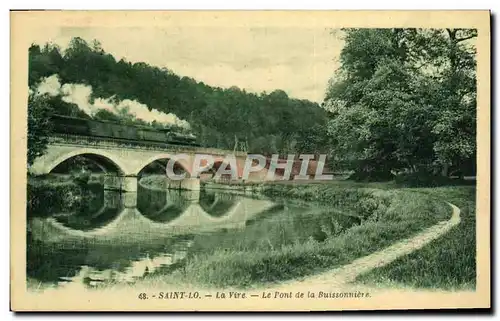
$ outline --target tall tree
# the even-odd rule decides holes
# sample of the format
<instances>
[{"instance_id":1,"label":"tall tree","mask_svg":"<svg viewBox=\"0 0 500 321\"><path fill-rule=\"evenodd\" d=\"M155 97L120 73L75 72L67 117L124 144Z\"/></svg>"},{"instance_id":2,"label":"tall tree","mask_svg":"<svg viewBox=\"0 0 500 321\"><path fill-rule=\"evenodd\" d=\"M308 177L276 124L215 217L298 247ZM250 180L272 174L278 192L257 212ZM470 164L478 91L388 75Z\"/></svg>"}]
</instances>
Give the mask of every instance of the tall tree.
<instances>
[{"instance_id":1,"label":"tall tree","mask_svg":"<svg viewBox=\"0 0 500 321\"><path fill-rule=\"evenodd\" d=\"M422 29L345 29L345 45L341 52L341 67L330 82L324 105L333 115L329 124L329 131L332 138L332 157L339 165L361 172L377 172L383 175L395 170L422 170L433 171L438 165L446 174L448 165L457 165L472 155L475 148L475 66L473 46L461 44L475 37L474 30L461 31Z\"/></svg>"},{"instance_id":2,"label":"tall tree","mask_svg":"<svg viewBox=\"0 0 500 321\"><path fill-rule=\"evenodd\" d=\"M28 128L27 143L27 161L29 166L31 166L36 158L42 155L46 150L48 142L48 138L52 130L52 125L50 121L50 115L52 112L46 96L37 96L34 94L30 94L28 102L28 113L27 124Z\"/></svg>"},{"instance_id":3,"label":"tall tree","mask_svg":"<svg viewBox=\"0 0 500 321\"><path fill-rule=\"evenodd\" d=\"M476 72L475 49L473 45L464 42L473 40L477 35L477 31L468 29L446 29L447 39L447 62L449 67L445 69L441 86L442 94L441 98L443 110L440 114L433 131L438 137L434 148L439 162L443 167L442 173L447 176L450 165L460 168L464 160L475 157L476 143Z\"/></svg>"}]
</instances>

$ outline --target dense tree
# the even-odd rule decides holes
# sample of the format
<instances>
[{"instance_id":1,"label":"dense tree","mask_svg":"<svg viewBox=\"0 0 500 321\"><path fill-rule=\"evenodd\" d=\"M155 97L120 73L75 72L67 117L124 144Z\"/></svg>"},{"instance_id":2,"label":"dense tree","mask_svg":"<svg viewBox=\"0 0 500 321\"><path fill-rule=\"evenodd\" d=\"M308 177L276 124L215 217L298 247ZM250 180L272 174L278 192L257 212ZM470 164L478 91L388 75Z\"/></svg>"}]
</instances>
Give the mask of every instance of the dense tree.
<instances>
[{"instance_id":1,"label":"dense tree","mask_svg":"<svg viewBox=\"0 0 500 321\"><path fill-rule=\"evenodd\" d=\"M470 42L476 35L474 30L451 29L447 30L417 29L345 29L345 44L341 52L341 67L330 82L324 105L333 115L328 126L332 141L332 157L337 166L352 169L358 172L374 172L387 176L388 172L401 170L420 171L441 171L446 175L450 166L459 167L474 156L475 146L475 98L476 94L474 48Z\"/></svg>"},{"instance_id":2,"label":"dense tree","mask_svg":"<svg viewBox=\"0 0 500 321\"><path fill-rule=\"evenodd\" d=\"M464 160L475 156L476 144L476 75L475 70L476 64L474 47L461 45L462 43L477 36L477 30L447 29L446 46L443 51L446 55L448 67L443 74L443 80L441 84L441 94L438 98L444 107L442 112L438 116L434 130L437 137L435 148L438 160L443 165L443 174L447 174L449 166L459 167Z\"/></svg>"},{"instance_id":3,"label":"dense tree","mask_svg":"<svg viewBox=\"0 0 500 321\"><path fill-rule=\"evenodd\" d=\"M34 94L30 94L28 101L28 115L27 124L28 128L27 143L27 159L28 165L32 164L35 158L41 155L45 152L48 142L47 137L51 134L52 126L49 117L52 111L52 110L46 96L37 96Z\"/></svg>"}]
</instances>

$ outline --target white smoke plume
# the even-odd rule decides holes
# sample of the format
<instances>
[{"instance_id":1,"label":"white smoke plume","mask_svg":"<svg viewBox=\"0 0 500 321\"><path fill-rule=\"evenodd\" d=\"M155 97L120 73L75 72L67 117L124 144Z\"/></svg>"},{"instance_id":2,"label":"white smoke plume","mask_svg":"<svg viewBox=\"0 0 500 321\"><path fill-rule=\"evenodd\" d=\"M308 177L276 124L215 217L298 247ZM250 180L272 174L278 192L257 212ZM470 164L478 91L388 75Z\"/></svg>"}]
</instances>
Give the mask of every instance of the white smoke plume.
<instances>
[{"instance_id":1,"label":"white smoke plume","mask_svg":"<svg viewBox=\"0 0 500 321\"><path fill-rule=\"evenodd\" d=\"M149 110L148 106L137 101L128 99L116 102L113 97L106 98L96 98L93 103L90 102L92 93L92 87L84 84L67 84L61 85L58 75L55 74L48 77L43 78L36 89L36 94L39 95L47 94L51 96L56 96L60 95L62 100L68 103L74 103L83 111L87 114L92 117L100 110L106 110L118 116L131 116L136 119L149 123L155 121L162 124L173 125L187 129L190 129L190 124L186 121L181 119L172 113L166 114L155 109Z\"/></svg>"},{"instance_id":2,"label":"white smoke plume","mask_svg":"<svg viewBox=\"0 0 500 321\"><path fill-rule=\"evenodd\" d=\"M53 76L43 78L41 82L39 84L36 90L36 94L39 95L48 94L51 96L56 96L60 94L61 85L59 80L58 75L51 75Z\"/></svg>"}]
</instances>

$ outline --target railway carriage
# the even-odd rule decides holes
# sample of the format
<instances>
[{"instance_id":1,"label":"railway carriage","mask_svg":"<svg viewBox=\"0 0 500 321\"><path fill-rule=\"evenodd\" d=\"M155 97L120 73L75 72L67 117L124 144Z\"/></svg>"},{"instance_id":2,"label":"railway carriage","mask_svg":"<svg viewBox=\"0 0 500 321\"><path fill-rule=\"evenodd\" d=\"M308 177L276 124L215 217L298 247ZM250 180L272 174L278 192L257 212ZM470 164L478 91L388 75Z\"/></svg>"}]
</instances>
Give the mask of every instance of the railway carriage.
<instances>
[{"instance_id":1,"label":"railway carriage","mask_svg":"<svg viewBox=\"0 0 500 321\"><path fill-rule=\"evenodd\" d=\"M59 115L54 115L51 117L54 127L54 133L87 136L108 138L131 141L140 141L167 144L200 146L196 142L196 137L192 135L187 135L180 133L174 132L169 129L155 129L142 126L138 126L124 125L106 121L70 117Z\"/></svg>"}]
</instances>

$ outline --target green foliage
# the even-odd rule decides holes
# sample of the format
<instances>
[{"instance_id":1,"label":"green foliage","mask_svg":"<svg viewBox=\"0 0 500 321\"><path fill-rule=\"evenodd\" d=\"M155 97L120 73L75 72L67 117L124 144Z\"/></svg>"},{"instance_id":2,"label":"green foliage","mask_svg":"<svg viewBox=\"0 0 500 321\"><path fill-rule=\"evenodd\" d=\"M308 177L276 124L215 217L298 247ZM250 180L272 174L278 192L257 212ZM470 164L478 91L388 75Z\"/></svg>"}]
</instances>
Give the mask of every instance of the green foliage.
<instances>
[{"instance_id":1,"label":"green foliage","mask_svg":"<svg viewBox=\"0 0 500 321\"><path fill-rule=\"evenodd\" d=\"M92 86L92 99L114 97L115 100L136 100L162 112L174 114L190 123L193 131L203 146L221 148L232 150L236 145L238 149L246 148L249 152L266 154L279 153L319 153L328 150L326 129L327 113L316 103L304 100L290 98L282 90L258 94L249 93L236 87L226 88L212 87L187 77L181 77L165 68L154 67L142 62L133 64L124 60L116 61L113 56L105 52L97 41L90 45L81 38L73 38L64 53L58 47L48 44L42 48L36 45L31 46L29 53L30 64L29 77L30 86L34 86L43 77L58 74L62 83L80 83ZM79 117L73 104L61 103L52 105L56 113ZM119 117L108 112L102 111L93 117L103 120L126 122L126 117Z\"/></svg>"},{"instance_id":2,"label":"green foliage","mask_svg":"<svg viewBox=\"0 0 500 321\"><path fill-rule=\"evenodd\" d=\"M380 182L384 182L393 180L396 176L387 170L381 170L377 168L376 168L372 170L366 170L366 168L363 170L359 170L350 175L348 179L353 180L359 182L369 182L373 181Z\"/></svg>"},{"instance_id":3,"label":"green foliage","mask_svg":"<svg viewBox=\"0 0 500 321\"><path fill-rule=\"evenodd\" d=\"M267 196L277 197L282 197L286 199L298 199L306 201L308 203L325 203L338 209L364 220L373 216L378 217L378 213L385 210L390 202L391 192L384 193L376 189L362 188L318 184L314 185L293 185L265 184L260 192ZM378 191L378 193L373 192Z\"/></svg>"},{"instance_id":4,"label":"green foliage","mask_svg":"<svg viewBox=\"0 0 500 321\"><path fill-rule=\"evenodd\" d=\"M446 176L435 174L425 171L418 171L420 172L409 173L405 173L397 175L395 179L395 183L399 186L410 187L434 187L448 185L463 185L467 183L462 180L458 179L452 179ZM475 181L471 181L471 185L475 183Z\"/></svg>"},{"instance_id":5,"label":"green foliage","mask_svg":"<svg viewBox=\"0 0 500 321\"><path fill-rule=\"evenodd\" d=\"M60 184L46 184L42 182L30 182L27 186L27 212L29 216L50 216L56 213L75 210L82 204L82 191L77 185L72 182Z\"/></svg>"},{"instance_id":6,"label":"green foliage","mask_svg":"<svg viewBox=\"0 0 500 321\"><path fill-rule=\"evenodd\" d=\"M49 120L49 116L52 111L50 105L48 104L47 97L43 96L35 96L34 94L30 94L28 100L28 115L27 124L28 128L27 145L27 159L28 165L31 165L37 157L42 155L45 151L48 143L48 137L52 130L52 126Z\"/></svg>"},{"instance_id":7,"label":"green foliage","mask_svg":"<svg viewBox=\"0 0 500 321\"><path fill-rule=\"evenodd\" d=\"M103 186L100 182L91 182L87 174L73 175L70 181L66 179L60 180L49 177L30 177L27 186L27 213L29 217L34 216L42 217L49 216L56 216L61 213L84 212L96 212L101 204L94 202L95 199L103 196L102 190Z\"/></svg>"},{"instance_id":8,"label":"green foliage","mask_svg":"<svg viewBox=\"0 0 500 321\"><path fill-rule=\"evenodd\" d=\"M460 167L475 157L476 98L474 46L471 42L476 35L475 30L453 29L345 29L345 44L341 52L341 68L330 82L324 105L332 114L328 127L332 145L332 158L334 166L346 168L361 172L387 172L403 170L437 172L441 170L446 175L448 167Z\"/></svg>"},{"instance_id":9,"label":"green foliage","mask_svg":"<svg viewBox=\"0 0 500 321\"><path fill-rule=\"evenodd\" d=\"M461 223L447 234L419 250L389 264L358 277L356 281L368 284L375 284L381 286L409 286L417 288L437 288L449 290L464 289L468 290L476 288L476 234L475 189L471 187L446 187L448 188L419 189L418 192L427 194L434 198L445 199L460 207Z\"/></svg>"}]
</instances>

